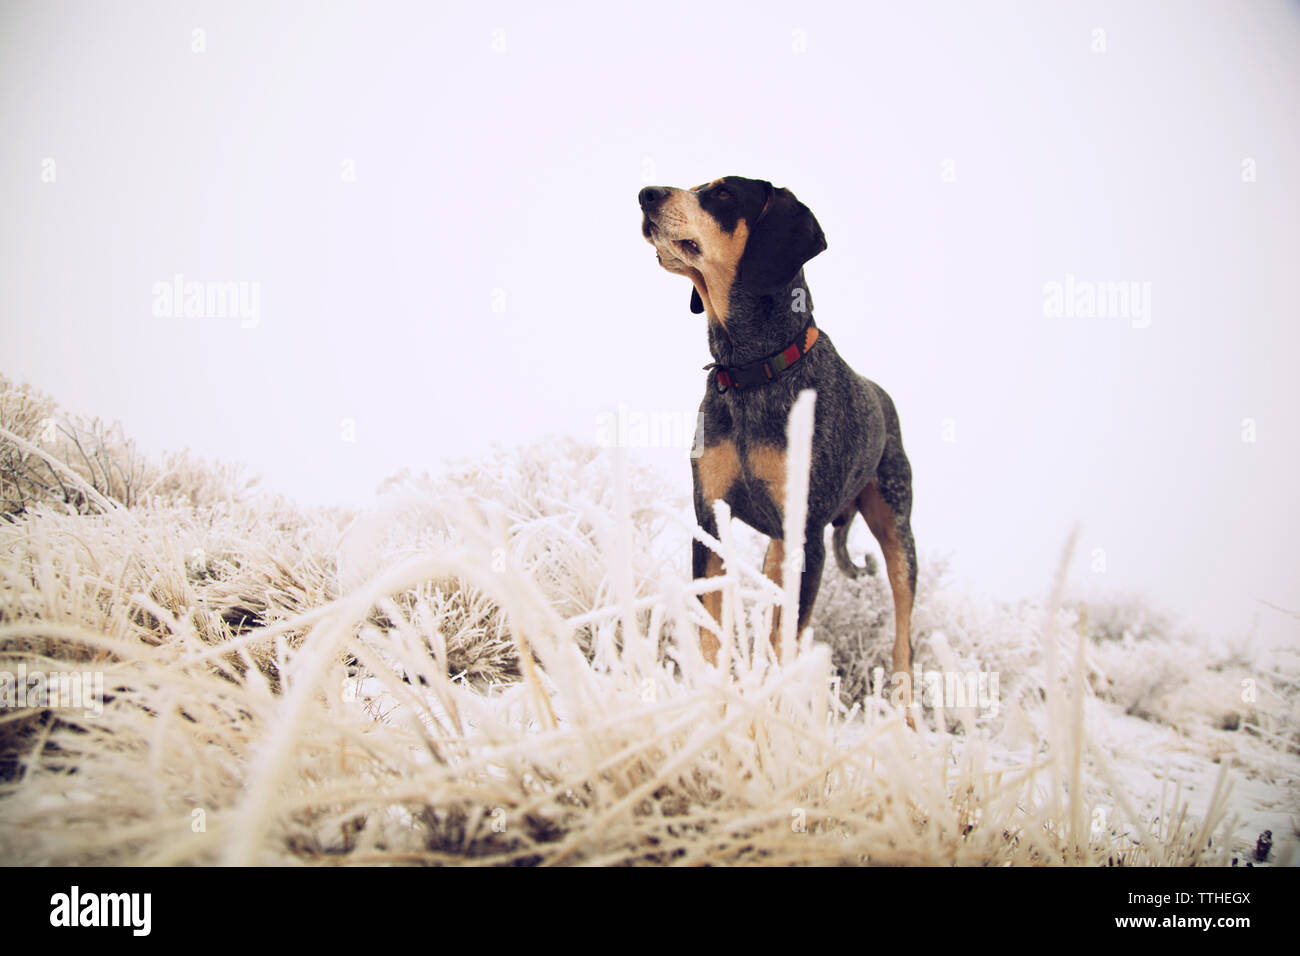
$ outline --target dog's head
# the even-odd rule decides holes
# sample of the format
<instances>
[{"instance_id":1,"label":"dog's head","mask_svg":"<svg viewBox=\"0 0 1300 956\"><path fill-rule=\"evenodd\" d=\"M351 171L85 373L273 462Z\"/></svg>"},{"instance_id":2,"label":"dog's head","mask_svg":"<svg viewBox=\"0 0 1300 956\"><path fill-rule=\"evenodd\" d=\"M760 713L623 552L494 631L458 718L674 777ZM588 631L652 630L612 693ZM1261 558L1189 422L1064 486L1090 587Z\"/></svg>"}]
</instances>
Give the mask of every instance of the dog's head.
<instances>
[{"instance_id":1,"label":"dog's head","mask_svg":"<svg viewBox=\"0 0 1300 956\"><path fill-rule=\"evenodd\" d=\"M691 189L651 186L640 190L639 201L643 213L642 234L655 247L659 263L667 271L687 276L693 283L691 310L696 313L707 311L709 317L725 326L733 287L760 295L780 289L791 281L806 262L827 248L825 237L813 214L786 188L775 188L767 181L728 176Z\"/></svg>"}]
</instances>

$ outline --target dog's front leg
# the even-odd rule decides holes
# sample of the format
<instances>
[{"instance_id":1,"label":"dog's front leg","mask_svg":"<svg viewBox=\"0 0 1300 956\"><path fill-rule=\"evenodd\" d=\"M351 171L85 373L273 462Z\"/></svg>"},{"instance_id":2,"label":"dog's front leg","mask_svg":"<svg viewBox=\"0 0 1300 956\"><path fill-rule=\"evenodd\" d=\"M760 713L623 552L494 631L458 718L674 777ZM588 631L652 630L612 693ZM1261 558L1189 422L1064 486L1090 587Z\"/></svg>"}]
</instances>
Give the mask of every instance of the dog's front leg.
<instances>
[{"instance_id":1,"label":"dog's front leg","mask_svg":"<svg viewBox=\"0 0 1300 956\"><path fill-rule=\"evenodd\" d=\"M692 463L694 509L699 527L716 539L718 535L714 505L717 500L724 499L739 475L739 461L735 446L728 440L711 445L706 445ZM723 565L720 557L701 541L693 540L692 545L692 573L695 580L718 576L723 572ZM721 644L719 638L705 628L700 629L700 645L703 656L711 664L716 665ZM722 600L721 592L715 591L701 595L700 600L720 628Z\"/></svg>"},{"instance_id":2,"label":"dog's front leg","mask_svg":"<svg viewBox=\"0 0 1300 956\"><path fill-rule=\"evenodd\" d=\"M819 588L825 559L825 548L821 531L810 528L806 535L802 562L796 635L802 632L809 622ZM786 552L784 541L780 539L772 539L769 543L764 562L764 572L778 587L783 587ZM770 638L777 660L781 660L781 632L782 608L778 605L774 610Z\"/></svg>"},{"instance_id":3,"label":"dog's front leg","mask_svg":"<svg viewBox=\"0 0 1300 956\"><path fill-rule=\"evenodd\" d=\"M700 541L694 540L692 544L692 561L693 579L698 579L719 576L722 572L722 562L718 555ZM719 650L721 646L719 638L705 627L701 627L699 635L701 653L709 664L716 665ZM700 601L720 628L721 624L721 591L714 591L700 595ZM708 523L697 512L697 519L702 529L716 537L717 533L716 523L710 514Z\"/></svg>"}]
</instances>

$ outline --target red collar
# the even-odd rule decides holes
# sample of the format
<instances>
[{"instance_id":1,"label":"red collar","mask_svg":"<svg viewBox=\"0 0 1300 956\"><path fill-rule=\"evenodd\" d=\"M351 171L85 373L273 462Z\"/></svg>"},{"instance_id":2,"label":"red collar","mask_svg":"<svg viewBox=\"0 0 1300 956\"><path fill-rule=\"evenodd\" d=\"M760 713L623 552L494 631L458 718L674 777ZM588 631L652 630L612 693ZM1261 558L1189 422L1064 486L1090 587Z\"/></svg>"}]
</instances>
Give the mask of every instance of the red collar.
<instances>
[{"instance_id":1,"label":"red collar","mask_svg":"<svg viewBox=\"0 0 1300 956\"><path fill-rule=\"evenodd\" d=\"M716 369L716 384L719 392L724 392L729 388L740 390L772 381L787 371L801 358L809 352L819 337L818 329L810 317L809 323L794 342L779 352L766 358L740 366L724 366L718 363L711 363L705 366L706 370Z\"/></svg>"}]
</instances>

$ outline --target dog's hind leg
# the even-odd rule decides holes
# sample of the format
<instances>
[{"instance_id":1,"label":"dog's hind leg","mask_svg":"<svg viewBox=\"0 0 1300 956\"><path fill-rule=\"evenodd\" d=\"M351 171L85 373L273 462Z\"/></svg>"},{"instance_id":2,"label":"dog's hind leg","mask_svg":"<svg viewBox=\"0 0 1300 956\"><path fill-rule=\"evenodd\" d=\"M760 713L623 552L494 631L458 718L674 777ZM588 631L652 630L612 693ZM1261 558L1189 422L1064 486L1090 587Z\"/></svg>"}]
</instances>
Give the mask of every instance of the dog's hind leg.
<instances>
[{"instance_id":1,"label":"dog's hind leg","mask_svg":"<svg viewBox=\"0 0 1300 956\"><path fill-rule=\"evenodd\" d=\"M857 504L870 529L882 548L892 592L895 615L895 638L892 654L894 679L904 681L906 714L909 726L914 726L912 685L913 681L910 621L915 592L917 572L914 542L910 525L911 498L910 467L900 446L894 445L893 449L887 448L874 479L858 495Z\"/></svg>"}]
</instances>

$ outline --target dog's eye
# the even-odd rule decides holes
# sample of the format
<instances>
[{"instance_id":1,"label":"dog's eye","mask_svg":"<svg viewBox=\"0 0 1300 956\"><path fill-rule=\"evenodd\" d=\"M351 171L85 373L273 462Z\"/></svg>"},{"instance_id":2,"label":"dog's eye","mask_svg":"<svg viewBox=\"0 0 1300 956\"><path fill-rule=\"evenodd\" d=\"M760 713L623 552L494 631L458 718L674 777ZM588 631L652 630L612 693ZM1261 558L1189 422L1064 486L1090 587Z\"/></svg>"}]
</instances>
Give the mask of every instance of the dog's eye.
<instances>
[{"instance_id":1,"label":"dog's eye","mask_svg":"<svg viewBox=\"0 0 1300 956\"><path fill-rule=\"evenodd\" d=\"M725 189L719 189L714 195L716 199L723 200L728 200L731 198L731 194Z\"/></svg>"},{"instance_id":2,"label":"dog's eye","mask_svg":"<svg viewBox=\"0 0 1300 956\"><path fill-rule=\"evenodd\" d=\"M679 246L692 255L700 255L700 248L696 242L692 240L679 240Z\"/></svg>"}]
</instances>

